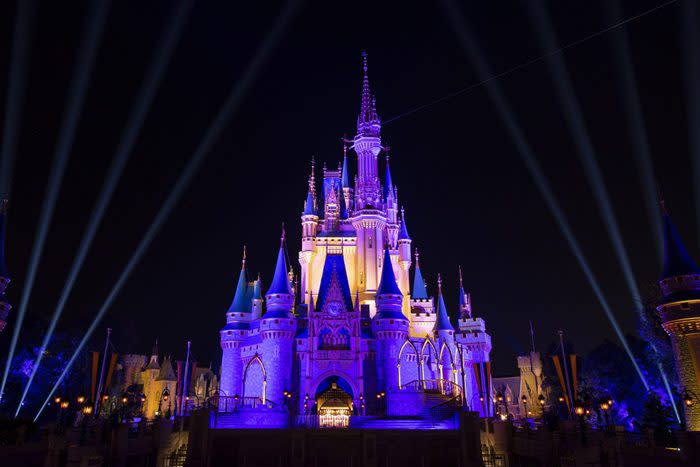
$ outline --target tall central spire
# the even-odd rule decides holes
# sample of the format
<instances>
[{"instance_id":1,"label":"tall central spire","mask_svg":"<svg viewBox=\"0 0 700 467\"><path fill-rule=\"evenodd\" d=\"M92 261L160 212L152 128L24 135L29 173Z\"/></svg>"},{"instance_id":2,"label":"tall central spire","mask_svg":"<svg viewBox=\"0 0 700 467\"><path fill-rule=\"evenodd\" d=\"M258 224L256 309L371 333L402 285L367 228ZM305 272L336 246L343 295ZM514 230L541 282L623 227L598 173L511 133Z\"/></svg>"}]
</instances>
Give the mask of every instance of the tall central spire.
<instances>
[{"instance_id":1,"label":"tall central spire","mask_svg":"<svg viewBox=\"0 0 700 467\"><path fill-rule=\"evenodd\" d=\"M366 52L362 52L363 64L363 81L360 113L357 122L357 133L354 139L354 148L358 156L358 177L356 189L356 204L355 209L361 209L367 206L378 207L381 195L378 177L377 158L382 149L380 136L381 128L381 123L376 110L376 101L370 90Z\"/></svg>"},{"instance_id":2,"label":"tall central spire","mask_svg":"<svg viewBox=\"0 0 700 467\"><path fill-rule=\"evenodd\" d=\"M371 93L368 75L367 53L364 50L362 54L363 64L363 82L360 114L358 117L357 129L359 134L363 134L373 136L379 136L380 122L376 109L376 102L375 97Z\"/></svg>"}]
</instances>

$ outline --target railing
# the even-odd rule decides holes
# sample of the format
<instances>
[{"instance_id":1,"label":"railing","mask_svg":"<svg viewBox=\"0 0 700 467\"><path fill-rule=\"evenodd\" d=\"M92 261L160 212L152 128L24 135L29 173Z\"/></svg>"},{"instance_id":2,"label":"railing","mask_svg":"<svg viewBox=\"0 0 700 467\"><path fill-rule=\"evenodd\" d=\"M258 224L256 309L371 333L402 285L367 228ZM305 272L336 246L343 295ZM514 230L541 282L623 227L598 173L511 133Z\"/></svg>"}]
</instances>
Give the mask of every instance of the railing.
<instances>
[{"instance_id":1,"label":"railing","mask_svg":"<svg viewBox=\"0 0 700 467\"><path fill-rule=\"evenodd\" d=\"M442 394L447 396L460 397L462 392L461 387L450 380L444 379L438 379L436 380L415 380L402 385L400 389L406 389L425 392Z\"/></svg>"},{"instance_id":2,"label":"railing","mask_svg":"<svg viewBox=\"0 0 700 467\"><path fill-rule=\"evenodd\" d=\"M247 397L225 396L212 396L205 401L205 406L219 413L225 413L234 412L240 409L246 408L250 408L254 409L259 408L274 408L280 405L268 399L263 403L262 399L258 397Z\"/></svg>"},{"instance_id":3,"label":"railing","mask_svg":"<svg viewBox=\"0 0 700 467\"><path fill-rule=\"evenodd\" d=\"M437 420L443 420L448 419L454 416L456 410L461 404L461 396L456 396L451 398L446 401L436 405L430 408L429 411L430 417Z\"/></svg>"}]
</instances>

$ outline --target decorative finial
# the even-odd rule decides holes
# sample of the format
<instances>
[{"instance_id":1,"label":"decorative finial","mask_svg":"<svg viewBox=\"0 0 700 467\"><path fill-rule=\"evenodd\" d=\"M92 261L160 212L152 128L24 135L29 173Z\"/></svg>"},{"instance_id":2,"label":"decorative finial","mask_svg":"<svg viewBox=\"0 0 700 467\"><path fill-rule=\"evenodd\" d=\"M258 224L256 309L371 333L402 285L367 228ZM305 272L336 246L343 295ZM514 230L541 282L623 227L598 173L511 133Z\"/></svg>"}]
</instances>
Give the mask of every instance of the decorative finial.
<instances>
[{"instance_id":1,"label":"decorative finial","mask_svg":"<svg viewBox=\"0 0 700 467\"><path fill-rule=\"evenodd\" d=\"M402 205L401 210L401 216L403 222L404 219L404 208Z\"/></svg>"},{"instance_id":2,"label":"decorative finial","mask_svg":"<svg viewBox=\"0 0 700 467\"><path fill-rule=\"evenodd\" d=\"M367 54L366 50L363 50L361 54L363 61L363 69L365 77L367 76L368 67L367 62Z\"/></svg>"},{"instance_id":3,"label":"decorative finial","mask_svg":"<svg viewBox=\"0 0 700 467\"><path fill-rule=\"evenodd\" d=\"M440 273L438 273L437 281L439 294L440 296L442 293L442 281Z\"/></svg>"},{"instance_id":4,"label":"decorative finial","mask_svg":"<svg viewBox=\"0 0 700 467\"><path fill-rule=\"evenodd\" d=\"M243 247L242 264L243 268L244 267L246 262L247 256L247 247L245 244Z\"/></svg>"},{"instance_id":5,"label":"decorative finial","mask_svg":"<svg viewBox=\"0 0 700 467\"><path fill-rule=\"evenodd\" d=\"M285 245L284 244L285 238L285 229L284 222L282 222L281 240L281 246Z\"/></svg>"},{"instance_id":6,"label":"decorative finial","mask_svg":"<svg viewBox=\"0 0 700 467\"><path fill-rule=\"evenodd\" d=\"M415 255L416 267L419 267L419 251L417 247L415 250Z\"/></svg>"},{"instance_id":7,"label":"decorative finial","mask_svg":"<svg viewBox=\"0 0 700 467\"><path fill-rule=\"evenodd\" d=\"M459 276L459 280L460 288L464 289L463 288L463 279L461 265L458 266Z\"/></svg>"}]
</instances>

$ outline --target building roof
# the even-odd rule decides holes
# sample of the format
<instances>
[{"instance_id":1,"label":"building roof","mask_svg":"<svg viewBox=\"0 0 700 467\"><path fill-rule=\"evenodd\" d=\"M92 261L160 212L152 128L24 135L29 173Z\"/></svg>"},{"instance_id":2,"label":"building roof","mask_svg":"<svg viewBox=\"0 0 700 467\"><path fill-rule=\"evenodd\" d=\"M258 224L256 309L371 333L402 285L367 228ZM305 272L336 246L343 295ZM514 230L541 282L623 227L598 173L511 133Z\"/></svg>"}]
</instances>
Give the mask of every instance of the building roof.
<instances>
[{"instance_id":1,"label":"building roof","mask_svg":"<svg viewBox=\"0 0 700 467\"><path fill-rule=\"evenodd\" d=\"M350 187L349 178L349 173L347 159L347 155L345 151L344 156L342 170L341 184L342 188L348 188ZM345 147L344 145L344 150L346 151L346 145Z\"/></svg>"},{"instance_id":2,"label":"building roof","mask_svg":"<svg viewBox=\"0 0 700 467\"><path fill-rule=\"evenodd\" d=\"M389 198L393 193L393 183L390 170L389 156L387 152L386 157L385 181L383 188L383 195L385 200Z\"/></svg>"},{"instance_id":3,"label":"building roof","mask_svg":"<svg viewBox=\"0 0 700 467\"><path fill-rule=\"evenodd\" d=\"M342 254L327 254L325 260L318 294L317 305L317 310L326 311L327 304L332 301L339 301L343 303L344 307L343 311L349 311L353 310L353 304L346 270L344 262L344 258Z\"/></svg>"},{"instance_id":4,"label":"building roof","mask_svg":"<svg viewBox=\"0 0 700 467\"><path fill-rule=\"evenodd\" d=\"M306 200L303 215L316 215L315 208L314 210L313 194L311 190L312 189L309 189Z\"/></svg>"},{"instance_id":5,"label":"building roof","mask_svg":"<svg viewBox=\"0 0 700 467\"><path fill-rule=\"evenodd\" d=\"M157 380L174 381L178 381L174 371L169 357L165 357L159 373L155 379Z\"/></svg>"},{"instance_id":6,"label":"building roof","mask_svg":"<svg viewBox=\"0 0 700 467\"><path fill-rule=\"evenodd\" d=\"M433 330L435 331L448 330L454 330L449 318L443 296L442 292L440 291L438 299L438 308L436 320Z\"/></svg>"},{"instance_id":7,"label":"building roof","mask_svg":"<svg viewBox=\"0 0 700 467\"><path fill-rule=\"evenodd\" d=\"M278 253L274 276L271 285L266 294L266 295L277 294L286 294L291 295L292 293L291 288L289 283L288 272L284 251L283 237Z\"/></svg>"},{"instance_id":8,"label":"building roof","mask_svg":"<svg viewBox=\"0 0 700 467\"><path fill-rule=\"evenodd\" d=\"M661 279L672 277L687 275L700 274L700 269L690 256L682 240L680 235L668 214L664 213L662 217L664 237L664 258Z\"/></svg>"},{"instance_id":9,"label":"building roof","mask_svg":"<svg viewBox=\"0 0 700 467\"><path fill-rule=\"evenodd\" d=\"M416 264L413 284L412 295L411 295L413 299L429 299L428 294L426 289L424 280L420 269L419 260L419 255L416 250Z\"/></svg>"},{"instance_id":10,"label":"building roof","mask_svg":"<svg viewBox=\"0 0 700 467\"><path fill-rule=\"evenodd\" d=\"M244 259L239 276L233 300L228 310L229 313L250 313L251 309L250 297L248 290L248 284L246 278L245 260Z\"/></svg>"},{"instance_id":11,"label":"building roof","mask_svg":"<svg viewBox=\"0 0 700 467\"><path fill-rule=\"evenodd\" d=\"M390 255L389 250L385 249L383 264L382 269L382 273L379 286L376 292L376 295L396 295L403 296L397 284Z\"/></svg>"},{"instance_id":12,"label":"building roof","mask_svg":"<svg viewBox=\"0 0 700 467\"><path fill-rule=\"evenodd\" d=\"M400 229L398 235L398 240L411 240L411 239L407 231L404 212L402 208L402 215Z\"/></svg>"}]
</instances>

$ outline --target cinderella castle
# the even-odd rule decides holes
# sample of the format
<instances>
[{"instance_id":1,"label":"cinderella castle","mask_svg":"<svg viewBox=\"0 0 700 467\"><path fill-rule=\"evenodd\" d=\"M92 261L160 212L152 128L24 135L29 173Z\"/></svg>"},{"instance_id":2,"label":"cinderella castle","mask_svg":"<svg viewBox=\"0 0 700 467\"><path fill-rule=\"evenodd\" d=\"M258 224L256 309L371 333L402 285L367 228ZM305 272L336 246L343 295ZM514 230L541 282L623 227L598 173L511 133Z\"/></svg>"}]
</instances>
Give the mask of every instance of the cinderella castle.
<instances>
[{"instance_id":1,"label":"cinderella castle","mask_svg":"<svg viewBox=\"0 0 700 467\"><path fill-rule=\"evenodd\" d=\"M382 144L380 120L368 78L367 57L363 53L362 97L355 138L347 142L343 162L335 171L323 167L322 180L318 185L313 162L301 218L302 241L299 253L300 275L296 282L288 263L283 233L272 281L264 296L260 279L249 281L244 257L233 300L226 314L226 324L220 332L222 352L219 411L231 404L252 417L246 423L257 426L274 423L272 413L283 406L286 411L306 416L321 426L346 426L375 413L387 417L426 418L430 411L452 406L467 408L484 416L491 416L490 337L486 332L484 319L473 317L469 294L464 292L460 273L459 309L449 312L442 294L439 275L437 283L438 299L428 295L406 222L391 175L387 150ZM357 173L353 180L348 168L348 144L357 156ZM383 176L379 175L378 158L384 152L386 164Z\"/></svg>"}]
</instances>

